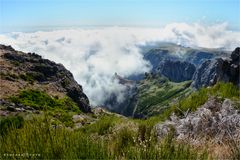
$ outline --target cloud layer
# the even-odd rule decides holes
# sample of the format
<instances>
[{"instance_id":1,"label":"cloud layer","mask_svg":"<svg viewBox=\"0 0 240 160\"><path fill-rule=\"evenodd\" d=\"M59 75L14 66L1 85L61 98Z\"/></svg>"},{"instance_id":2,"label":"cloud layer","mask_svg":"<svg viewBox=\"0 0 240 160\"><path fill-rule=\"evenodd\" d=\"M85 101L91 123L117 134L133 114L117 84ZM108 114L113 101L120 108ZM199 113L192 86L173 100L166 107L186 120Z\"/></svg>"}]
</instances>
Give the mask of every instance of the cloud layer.
<instances>
[{"instance_id":1,"label":"cloud layer","mask_svg":"<svg viewBox=\"0 0 240 160\"><path fill-rule=\"evenodd\" d=\"M233 50L235 47L240 45L240 32L228 31L226 23L209 26L200 25L200 24L173 23L161 28L137 28L115 27L88 29L74 29L47 31L39 31L31 33L10 33L0 35L0 43L13 46L16 49L28 52L35 52L53 61L64 64L66 68L72 72L76 80L82 85L92 104L93 105L100 105L113 93L119 94L118 101L124 100L123 99L125 87L119 84L112 78L115 72L122 76L130 76L128 75L143 73L150 70L151 67L149 63L142 59L144 58L139 51L138 45L144 45L148 43L153 43L162 41L175 43L187 46L214 48L224 48L228 50Z\"/></svg>"}]
</instances>

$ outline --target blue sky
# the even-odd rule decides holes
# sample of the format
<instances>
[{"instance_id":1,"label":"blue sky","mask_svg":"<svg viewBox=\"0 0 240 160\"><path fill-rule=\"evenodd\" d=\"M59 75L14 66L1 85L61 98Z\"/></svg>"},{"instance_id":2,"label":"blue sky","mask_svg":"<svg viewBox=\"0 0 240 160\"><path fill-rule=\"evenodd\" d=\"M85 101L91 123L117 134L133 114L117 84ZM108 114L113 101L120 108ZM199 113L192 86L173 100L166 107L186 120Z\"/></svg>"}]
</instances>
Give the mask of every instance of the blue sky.
<instances>
[{"instance_id":1,"label":"blue sky","mask_svg":"<svg viewBox=\"0 0 240 160\"><path fill-rule=\"evenodd\" d=\"M36 27L62 27L85 26L101 26L105 25L116 26L137 26L156 27L175 22L184 22L191 23L198 22L205 23L228 22L231 29L235 29L240 30L240 0L0 0L0 26L1 32L16 31L20 31L30 29Z\"/></svg>"}]
</instances>

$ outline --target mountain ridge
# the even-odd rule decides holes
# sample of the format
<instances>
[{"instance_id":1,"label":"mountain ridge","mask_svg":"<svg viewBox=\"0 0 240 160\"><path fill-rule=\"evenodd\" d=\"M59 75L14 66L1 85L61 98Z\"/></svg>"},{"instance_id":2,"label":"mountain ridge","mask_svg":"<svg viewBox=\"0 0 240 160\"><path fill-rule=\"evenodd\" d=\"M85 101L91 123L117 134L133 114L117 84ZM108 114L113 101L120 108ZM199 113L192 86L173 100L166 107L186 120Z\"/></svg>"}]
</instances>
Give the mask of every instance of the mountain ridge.
<instances>
[{"instance_id":1,"label":"mountain ridge","mask_svg":"<svg viewBox=\"0 0 240 160\"><path fill-rule=\"evenodd\" d=\"M57 64L54 62L47 59L44 59L40 56L34 53L26 53L14 50L11 46L0 45L1 79L1 90L0 99L5 98L11 96L15 94L22 89L30 89L34 88L41 89L53 96L57 96L61 97L64 95L66 95L76 102L81 110L85 112L91 112L91 110L87 96L83 93L82 86L77 83L74 79L72 73L66 69L62 64Z\"/></svg>"}]
</instances>

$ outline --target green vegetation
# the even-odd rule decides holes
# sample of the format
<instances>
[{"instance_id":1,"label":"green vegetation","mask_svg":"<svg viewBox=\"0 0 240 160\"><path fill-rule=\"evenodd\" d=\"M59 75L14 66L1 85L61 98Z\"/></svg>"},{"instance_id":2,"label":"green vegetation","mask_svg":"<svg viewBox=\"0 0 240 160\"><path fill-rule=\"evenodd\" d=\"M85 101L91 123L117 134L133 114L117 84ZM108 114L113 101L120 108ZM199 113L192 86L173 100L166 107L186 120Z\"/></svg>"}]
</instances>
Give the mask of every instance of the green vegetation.
<instances>
[{"instance_id":1,"label":"green vegetation","mask_svg":"<svg viewBox=\"0 0 240 160\"><path fill-rule=\"evenodd\" d=\"M184 98L177 103L172 105L159 116L154 116L145 120L135 119L128 119L114 114L102 113L99 115L85 115L92 121L81 122L83 126L78 129L73 129L75 124L72 119L73 115L78 114L75 109L77 106L71 99L67 98L60 99L56 97L52 97L42 91L30 90L21 91L18 95L10 98L13 102L22 104L44 111L39 115L33 115L24 119L18 116L3 118L1 120L0 140L1 146L0 154L2 159L15 159L17 158L24 159L28 158L33 159L208 159L210 155L206 152L206 148L198 149L193 148L190 144L177 142L174 138L173 131L163 139L160 142L155 134L154 126L157 123L164 120L173 112L181 115L185 110L194 111L201 105L205 103L209 96L216 96L224 98L238 99L239 95L239 89L230 83L219 83L211 88L204 88ZM233 149L233 158L239 158L238 145ZM160 87L165 87L170 86L170 90L178 86L164 82ZM13 153L18 154L29 153L29 156L25 155L16 157L17 156L6 156ZM187 83L182 83L182 86L188 86ZM151 89L147 89L149 92Z\"/></svg>"},{"instance_id":2,"label":"green vegetation","mask_svg":"<svg viewBox=\"0 0 240 160\"><path fill-rule=\"evenodd\" d=\"M220 82L213 87L208 89L211 95L223 97L221 98L227 98L234 99L238 100L240 96L240 90L237 86L233 85L235 84L229 83Z\"/></svg>"},{"instance_id":3,"label":"green vegetation","mask_svg":"<svg viewBox=\"0 0 240 160\"><path fill-rule=\"evenodd\" d=\"M81 129L72 131L64 127L52 127L48 116L41 118L34 118L25 122L22 128L13 127L7 134L1 135L0 139L1 147L0 153L1 155L1 159L14 159L17 157L6 157L6 154L17 153L29 153L30 157L19 156L20 159L24 159L28 158L35 159L180 159L196 159L204 157L207 157L207 153L194 150L189 145L176 143L173 137L168 137L160 143L157 140L153 135L150 137L144 137L145 133L144 127L140 127L136 130L126 124L127 120L122 118L111 115L109 117L105 116L96 121L97 125L88 124L82 127L86 130ZM113 124L105 128L105 131L99 131L99 126L106 126L106 123L110 123L108 119L111 119ZM111 128L113 132L104 132L110 129ZM95 131L98 131L97 136ZM119 128L122 124L124 126ZM33 156L30 154L37 154Z\"/></svg>"},{"instance_id":4,"label":"green vegetation","mask_svg":"<svg viewBox=\"0 0 240 160\"><path fill-rule=\"evenodd\" d=\"M89 133L97 133L99 135L103 135L109 133L112 126L113 127L115 125L119 124L121 121L121 119L113 115L106 115L102 117L100 117L102 118L95 123L89 125L81 129L85 133L91 134Z\"/></svg>"},{"instance_id":5,"label":"green vegetation","mask_svg":"<svg viewBox=\"0 0 240 160\"><path fill-rule=\"evenodd\" d=\"M7 80L14 81L18 79L19 78L18 75L17 75L13 73L8 73L0 72L0 77Z\"/></svg>"},{"instance_id":6,"label":"green vegetation","mask_svg":"<svg viewBox=\"0 0 240 160\"><path fill-rule=\"evenodd\" d=\"M41 73L36 72L22 73L18 74L12 73L11 72L7 73L0 72L0 76L5 79L7 80L14 81L21 79L32 84L37 80L37 81L41 81L45 79L44 75Z\"/></svg>"},{"instance_id":7,"label":"green vegetation","mask_svg":"<svg viewBox=\"0 0 240 160\"><path fill-rule=\"evenodd\" d=\"M47 110L60 109L65 110L78 112L79 110L79 109L75 103L69 98L67 97L60 99L59 99L55 97L54 98L50 96L46 93L41 91L35 90L22 90L17 96L13 96L9 98L12 102L17 103L23 104L23 105L32 107L36 109L43 110Z\"/></svg>"},{"instance_id":8,"label":"green vegetation","mask_svg":"<svg viewBox=\"0 0 240 160\"><path fill-rule=\"evenodd\" d=\"M45 113L52 117L54 121L52 121L53 125L54 123L59 124L63 124L68 127L73 127L74 123L73 124L72 116L75 114L81 113L80 109L78 107L75 102L72 101L69 97L65 97L60 99L57 97L52 97L50 96L46 93L41 91L35 90L22 90L17 96L13 96L9 98L12 102L19 104L22 104L26 106L29 106L37 110L41 110L45 111Z\"/></svg>"},{"instance_id":9,"label":"green vegetation","mask_svg":"<svg viewBox=\"0 0 240 160\"><path fill-rule=\"evenodd\" d=\"M157 76L151 77L153 76L146 77L148 78L143 81L142 81L139 88L137 105L134 112L136 114L141 114L150 116L153 115L161 113L164 109L168 107L172 102L176 101L176 99L181 97L184 96L190 92L192 91L189 87L189 86L191 82L189 81L184 82L180 83L176 83L168 81L167 79L156 75Z\"/></svg>"},{"instance_id":10,"label":"green vegetation","mask_svg":"<svg viewBox=\"0 0 240 160\"><path fill-rule=\"evenodd\" d=\"M17 66L17 67L21 65L21 63L17 61L10 61L13 65Z\"/></svg>"},{"instance_id":11,"label":"green vegetation","mask_svg":"<svg viewBox=\"0 0 240 160\"><path fill-rule=\"evenodd\" d=\"M5 117L0 119L0 134L3 135L3 134L7 134L8 131L13 128L18 128L16 129L23 127L24 121L23 117L19 116L12 116L10 117Z\"/></svg>"},{"instance_id":12,"label":"green vegetation","mask_svg":"<svg viewBox=\"0 0 240 160\"><path fill-rule=\"evenodd\" d=\"M214 96L221 98L221 99L228 98L235 100L238 100L240 96L240 92L239 88L231 83L227 83L219 82L214 86L210 88L201 88L200 90L193 93L187 97L182 99L176 104L173 105L164 111L164 113L160 115L161 119L165 119L170 116L173 112L177 114L178 115L183 115L184 112L189 111L194 111L199 107L205 103L208 99L209 97Z\"/></svg>"},{"instance_id":13,"label":"green vegetation","mask_svg":"<svg viewBox=\"0 0 240 160\"><path fill-rule=\"evenodd\" d=\"M62 86L65 87L67 87L70 83L71 82L67 79L64 79L62 82Z\"/></svg>"}]
</instances>

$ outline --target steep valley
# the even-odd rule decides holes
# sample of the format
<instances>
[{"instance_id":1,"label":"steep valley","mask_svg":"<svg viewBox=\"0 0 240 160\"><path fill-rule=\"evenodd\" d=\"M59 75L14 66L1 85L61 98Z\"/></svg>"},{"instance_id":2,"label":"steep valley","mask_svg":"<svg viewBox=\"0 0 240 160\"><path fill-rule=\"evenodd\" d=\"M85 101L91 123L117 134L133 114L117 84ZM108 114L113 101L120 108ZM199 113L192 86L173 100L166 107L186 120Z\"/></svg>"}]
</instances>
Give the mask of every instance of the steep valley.
<instances>
[{"instance_id":1,"label":"steep valley","mask_svg":"<svg viewBox=\"0 0 240 160\"><path fill-rule=\"evenodd\" d=\"M110 97L106 104L100 107L91 106L87 96L83 91L82 86L76 82L71 72L62 65L46 59L34 53L25 53L14 49L10 46L0 45L0 90L0 141L1 145L0 158L5 159L32 159L240 159L240 122L239 55L239 47L231 53L215 49L194 49L166 43L154 48L149 49L144 53L144 58L150 61L152 68L151 72L143 75L138 75L134 78L122 77L116 73L114 76L121 85L127 86L126 96L124 101L120 104L116 102L117 94ZM211 61L211 65L204 65L207 61ZM205 80L204 77L212 77ZM191 66L195 67L194 71Z\"/></svg>"}]
</instances>

